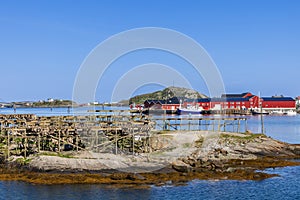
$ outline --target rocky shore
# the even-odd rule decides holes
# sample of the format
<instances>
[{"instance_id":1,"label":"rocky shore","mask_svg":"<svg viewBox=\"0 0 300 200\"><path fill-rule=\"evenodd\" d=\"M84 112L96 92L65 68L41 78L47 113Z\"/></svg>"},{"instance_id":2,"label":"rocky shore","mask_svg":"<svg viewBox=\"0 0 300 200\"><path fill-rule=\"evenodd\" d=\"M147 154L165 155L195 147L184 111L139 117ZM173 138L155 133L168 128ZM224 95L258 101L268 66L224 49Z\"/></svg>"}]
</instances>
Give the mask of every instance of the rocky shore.
<instances>
[{"instance_id":1,"label":"rocky shore","mask_svg":"<svg viewBox=\"0 0 300 200\"><path fill-rule=\"evenodd\" d=\"M271 168L300 165L296 160L300 158L300 145L284 143L273 139L261 134L255 134L247 133L243 134L233 133L221 133L202 131L178 131L159 133L151 139L151 145L152 153L144 154L127 155L121 153L117 155L106 153L93 153L86 151L78 153L53 154L49 155L45 152L38 155L31 156L25 160L19 157L13 157L8 161L2 163L0 174L0 180L14 180L23 181L36 184L81 184L85 183L96 184L105 184L127 186L141 187L152 185L161 185L170 184L174 185L183 184L191 180L197 179L206 180L260 180L271 177L276 176L276 174L268 174L261 171L267 168Z\"/></svg>"}]
</instances>

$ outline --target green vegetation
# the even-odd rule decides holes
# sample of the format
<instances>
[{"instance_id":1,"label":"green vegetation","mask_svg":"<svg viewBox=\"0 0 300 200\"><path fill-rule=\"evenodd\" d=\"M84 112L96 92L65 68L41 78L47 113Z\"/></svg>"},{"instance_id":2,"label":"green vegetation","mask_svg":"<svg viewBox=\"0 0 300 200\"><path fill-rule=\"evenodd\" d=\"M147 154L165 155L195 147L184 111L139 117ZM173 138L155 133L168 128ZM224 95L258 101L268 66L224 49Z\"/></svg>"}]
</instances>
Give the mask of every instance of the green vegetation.
<instances>
[{"instance_id":1,"label":"green vegetation","mask_svg":"<svg viewBox=\"0 0 300 200\"><path fill-rule=\"evenodd\" d=\"M241 136L228 134L221 134L221 137L224 138L228 138L228 139L230 138L242 140L253 140L253 139L262 137L266 137L266 135L262 134L249 134Z\"/></svg>"},{"instance_id":2,"label":"green vegetation","mask_svg":"<svg viewBox=\"0 0 300 200\"><path fill-rule=\"evenodd\" d=\"M206 98L206 96L194 90L185 88L175 87L168 87L163 90L145 94L139 95L133 97L129 100L129 104L135 103L136 104L143 104L145 100L150 99L160 100L164 100L175 97L194 98Z\"/></svg>"},{"instance_id":3,"label":"green vegetation","mask_svg":"<svg viewBox=\"0 0 300 200\"><path fill-rule=\"evenodd\" d=\"M51 156L57 156L63 158L74 158L74 156L70 154L57 153L53 152L43 152L38 155Z\"/></svg>"},{"instance_id":4,"label":"green vegetation","mask_svg":"<svg viewBox=\"0 0 300 200\"><path fill-rule=\"evenodd\" d=\"M50 101L34 102L32 105L32 107L62 107L60 106L65 107L75 105L76 105L76 103L70 100L52 100L54 101Z\"/></svg>"},{"instance_id":5,"label":"green vegetation","mask_svg":"<svg viewBox=\"0 0 300 200\"><path fill-rule=\"evenodd\" d=\"M174 133L172 131L168 130L162 130L158 131L153 131L153 133L157 134L161 134Z\"/></svg>"},{"instance_id":6,"label":"green vegetation","mask_svg":"<svg viewBox=\"0 0 300 200\"><path fill-rule=\"evenodd\" d=\"M191 143L185 143L181 145L183 146L181 147L186 148L190 148L191 147Z\"/></svg>"},{"instance_id":7,"label":"green vegetation","mask_svg":"<svg viewBox=\"0 0 300 200\"><path fill-rule=\"evenodd\" d=\"M15 161L22 166L28 165L30 163L31 159L25 158L19 158Z\"/></svg>"},{"instance_id":8,"label":"green vegetation","mask_svg":"<svg viewBox=\"0 0 300 200\"><path fill-rule=\"evenodd\" d=\"M200 148L202 145L204 141L204 140L203 136L199 136L199 139L195 141L195 147Z\"/></svg>"}]
</instances>

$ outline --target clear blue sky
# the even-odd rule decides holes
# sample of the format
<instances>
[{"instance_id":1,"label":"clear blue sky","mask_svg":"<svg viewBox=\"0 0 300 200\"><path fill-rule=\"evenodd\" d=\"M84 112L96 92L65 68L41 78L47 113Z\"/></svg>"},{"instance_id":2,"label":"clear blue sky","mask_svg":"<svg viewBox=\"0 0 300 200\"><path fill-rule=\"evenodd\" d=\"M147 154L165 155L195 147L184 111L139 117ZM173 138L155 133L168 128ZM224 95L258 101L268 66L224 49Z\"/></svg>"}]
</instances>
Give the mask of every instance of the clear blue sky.
<instances>
[{"instance_id":1,"label":"clear blue sky","mask_svg":"<svg viewBox=\"0 0 300 200\"><path fill-rule=\"evenodd\" d=\"M0 90L0 101L34 100L45 99L49 97L67 99L71 99L73 86L77 71L84 59L92 49L102 41L114 34L133 28L146 27L162 27L176 30L193 38L205 48L217 65L222 75L227 92L236 93L250 91L256 94L260 91L265 96L280 94L293 97L300 95L298 78L300 74L300 1L295 0L285 1L267 0L229 1L163 1L159 0L143 1L112 1L108 0L96 1L77 1L67 0L45 1L0 1L0 65L1 69ZM163 53L155 52L145 52L123 59L121 63L115 65L100 84L107 85L107 90L97 93L97 100L106 101L111 86L124 71L118 69L122 64L128 70L135 65L150 62L154 62L183 67L184 63ZM194 82L193 86L201 92L208 93L200 79L198 84ZM154 89L156 87L146 86L141 92Z\"/></svg>"}]
</instances>

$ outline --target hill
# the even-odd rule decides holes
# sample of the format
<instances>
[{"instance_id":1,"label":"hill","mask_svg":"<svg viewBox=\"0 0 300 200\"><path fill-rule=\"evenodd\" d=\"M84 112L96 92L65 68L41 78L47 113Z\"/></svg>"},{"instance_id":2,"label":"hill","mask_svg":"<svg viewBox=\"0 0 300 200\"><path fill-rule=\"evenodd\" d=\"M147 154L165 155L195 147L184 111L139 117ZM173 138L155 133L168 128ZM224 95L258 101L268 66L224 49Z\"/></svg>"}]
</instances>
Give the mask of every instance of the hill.
<instances>
[{"instance_id":1,"label":"hill","mask_svg":"<svg viewBox=\"0 0 300 200\"><path fill-rule=\"evenodd\" d=\"M175 97L180 97L193 99L200 98L207 98L207 96L198 92L195 90L186 88L176 87L168 87L163 90L157 91L156 92L139 95L133 97L129 99L129 104L135 103L136 104L140 104L144 103L145 100L150 99L155 99L160 100L167 99Z\"/></svg>"}]
</instances>

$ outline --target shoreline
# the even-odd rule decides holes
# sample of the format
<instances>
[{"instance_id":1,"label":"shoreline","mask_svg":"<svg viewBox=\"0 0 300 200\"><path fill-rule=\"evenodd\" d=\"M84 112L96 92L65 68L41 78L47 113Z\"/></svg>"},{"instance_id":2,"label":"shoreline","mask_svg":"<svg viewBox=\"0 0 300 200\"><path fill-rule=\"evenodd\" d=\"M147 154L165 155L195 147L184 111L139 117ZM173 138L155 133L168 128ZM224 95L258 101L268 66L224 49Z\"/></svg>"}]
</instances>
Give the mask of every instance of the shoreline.
<instances>
[{"instance_id":1,"label":"shoreline","mask_svg":"<svg viewBox=\"0 0 300 200\"><path fill-rule=\"evenodd\" d=\"M67 184L103 184L107 186L118 187L124 187L145 188L153 186L151 185L158 186L170 185L177 186L184 185L193 180L210 180L214 181L219 180L232 180L243 181L245 180L260 181L265 179L280 176L276 174L269 174L262 171L268 168L273 168L293 166L300 166L300 162L296 162L283 160L279 160L272 158L268 158L266 164L266 159L246 162L244 161L234 161L237 163L244 162L243 167L232 171L230 170L225 171L213 170L187 172L189 173L175 171L169 168L161 171L149 173L134 173L116 172L112 173L98 172L80 172L76 171L64 172L51 171L45 172L39 172L26 169L14 168L8 169L2 166L0 174L0 181L20 181L32 184L50 185Z\"/></svg>"}]
</instances>

